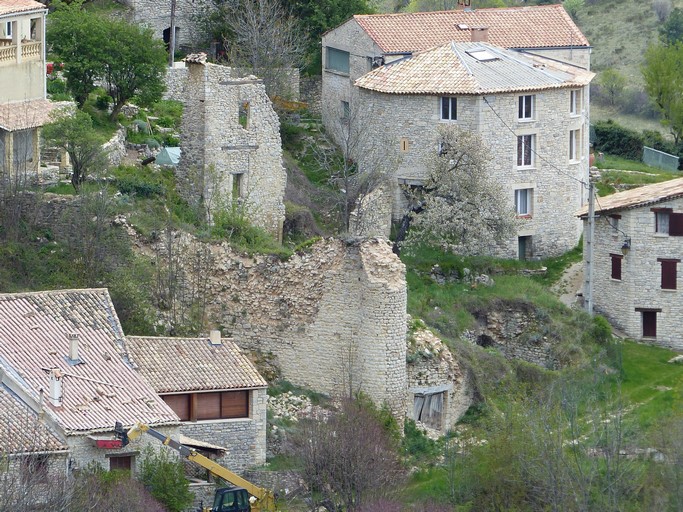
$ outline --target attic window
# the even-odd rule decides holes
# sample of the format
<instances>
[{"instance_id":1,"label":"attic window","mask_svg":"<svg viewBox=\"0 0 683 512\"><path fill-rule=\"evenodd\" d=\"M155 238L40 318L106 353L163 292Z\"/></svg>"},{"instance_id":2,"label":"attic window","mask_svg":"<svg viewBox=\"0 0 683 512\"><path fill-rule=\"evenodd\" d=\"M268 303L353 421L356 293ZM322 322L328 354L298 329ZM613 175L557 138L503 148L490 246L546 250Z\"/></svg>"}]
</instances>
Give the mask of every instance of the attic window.
<instances>
[{"instance_id":1,"label":"attic window","mask_svg":"<svg viewBox=\"0 0 683 512\"><path fill-rule=\"evenodd\" d=\"M467 24L461 23L459 24L457 24L457 28L461 30L468 30L469 28Z\"/></svg>"},{"instance_id":2,"label":"attic window","mask_svg":"<svg viewBox=\"0 0 683 512\"><path fill-rule=\"evenodd\" d=\"M489 51L485 49L478 49L465 52L475 59L481 62L485 62L489 61L498 60L498 57Z\"/></svg>"}]
</instances>

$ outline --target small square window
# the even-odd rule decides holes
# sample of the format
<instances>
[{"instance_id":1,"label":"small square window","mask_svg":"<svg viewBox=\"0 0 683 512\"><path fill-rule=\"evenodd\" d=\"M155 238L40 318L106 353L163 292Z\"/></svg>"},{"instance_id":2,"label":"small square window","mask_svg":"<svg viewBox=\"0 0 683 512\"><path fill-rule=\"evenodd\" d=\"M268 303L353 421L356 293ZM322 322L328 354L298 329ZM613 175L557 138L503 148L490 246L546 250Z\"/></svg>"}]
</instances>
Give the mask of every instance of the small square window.
<instances>
[{"instance_id":1,"label":"small square window","mask_svg":"<svg viewBox=\"0 0 683 512\"><path fill-rule=\"evenodd\" d=\"M441 97L441 120L457 120L457 97Z\"/></svg>"},{"instance_id":2,"label":"small square window","mask_svg":"<svg viewBox=\"0 0 683 512\"><path fill-rule=\"evenodd\" d=\"M518 114L518 119L524 121L533 120L534 116L534 111L535 95L525 95L519 97Z\"/></svg>"},{"instance_id":3,"label":"small square window","mask_svg":"<svg viewBox=\"0 0 683 512\"><path fill-rule=\"evenodd\" d=\"M517 167L532 167L534 162L533 155L535 149L535 135L530 134L528 135L521 135L517 137Z\"/></svg>"},{"instance_id":4,"label":"small square window","mask_svg":"<svg viewBox=\"0 0 683 512\"><path fill-rule=\"evenodd\" d=\"M532 207L533 189L529 188L530 189L519 189L515 190L515 210L518 216L531 216L532 212Z\"/></svg>"}]
</instances>

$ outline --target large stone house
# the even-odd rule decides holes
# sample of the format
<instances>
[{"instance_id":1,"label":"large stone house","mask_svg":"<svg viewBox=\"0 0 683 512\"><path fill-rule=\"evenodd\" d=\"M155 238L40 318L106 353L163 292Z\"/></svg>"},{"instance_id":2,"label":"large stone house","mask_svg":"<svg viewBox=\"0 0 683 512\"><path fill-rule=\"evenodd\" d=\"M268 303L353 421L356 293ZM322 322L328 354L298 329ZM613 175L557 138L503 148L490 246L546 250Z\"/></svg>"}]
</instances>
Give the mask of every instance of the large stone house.
<instances>
[{"instance_id":1,"label":"large stone house","mask_svg":"<svg viewBox=\"0 0 683 512\"><path fill-rule=\"evenodd\" d=\"M337 115L340 102L351 102L354 81L377 67L450 42L463 42L486 40L499 47L529 52L589 69L591 48L587 40L561 5L532 6L394 14L356 15L338 27L324 34L322 40L323 63L322 86L323 121L327 127Z\"/></svg>"},{"instance_id":2,"label":"large stone house","mask_svg":"<svg viewBox=\"0 0 683 512\"><path fill-rule=\"evenodd\" d=\"M183 437L227 448L219 451L217 461L232 470L239 472L255 465L263 465L266 460L266 432L267 384L250 361L231 339L221 338L220 331L212 331L210 338L191 338L127 337L127 351L138 370L179 417L181 421L180 432ZM197 448L206 448L201 444L196 444ZM195 441L185 441L189 445Z\"/></svg>"},{"instance_id":3,"label":"large stone house","mask_svg":"<svg viewBox=\"0 0 683 512\"><path fill-rule=\"evenodd\" d=\"M681 294L680 262L683 251L683 177L669 181L640 187L597 199L595 206L595 215L591 280L593 310L602 314L629 337L679 350L683 349L683 332L681 320L682 299ZM588 212L585 206L579 213L586 227ZM584 247L584 263L589 257L588 250Z\"/></svg>"},{"instance_id":4,"label":"large stone house","mask_svg":"<svg viewBox=\"0 0 683 512\"><path fill-rule=\"evenodd\" d=\"M45 20L47 10L44 4L31 0L0 0L0 174L6 175L37 170L39 165L39 145L38 128L47 122L53 104L46 99Z\"/></svg>"},{"instance_id":5,"label":"large stone house","mask_svg":"<svg viewBox=\"0 0 683 512\"><path fill-rule=\"evenodd\" d=\"M507 50L483 42L451 43L381 66L356 80L358 106L363 112L371 112L373 117L367 137L386 141L387 161L398 161L393 184L394 219L399 218L407 210L400 185L420 185L428 173L428 160L440 150L437 126L452 125L478 134L492 157L487 169L489 175L505 187L511 211L514 207L521 223L516 238L496 251L506 256L525 258L557 255L573 247L579 241L581 226L573 214L585 201L588 176L588 87L594 74L580 67L522 52ZM363 168L365 155L358 154L356 158Z\"/></svg>"}]
</instances>

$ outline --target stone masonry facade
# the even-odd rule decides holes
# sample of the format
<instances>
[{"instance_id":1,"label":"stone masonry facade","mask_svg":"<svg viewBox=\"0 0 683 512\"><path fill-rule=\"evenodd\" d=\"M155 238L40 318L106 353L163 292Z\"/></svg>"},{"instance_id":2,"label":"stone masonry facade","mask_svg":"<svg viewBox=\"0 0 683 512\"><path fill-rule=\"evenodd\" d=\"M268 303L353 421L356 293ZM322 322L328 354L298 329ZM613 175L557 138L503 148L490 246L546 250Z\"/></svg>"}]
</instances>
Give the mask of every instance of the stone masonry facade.
<instances>
[{"instance_id":1,"label":"stone masonry facade","mask_svg":"<svg viewBox=\"0 0 683 512\"><path fill-rule=\"evenodd\" d=\"M278 118L266 93L262 81L252 76L240 77L229 67L205 63L187 63L188 70L173 69L169 83L174 94L173 98L183 101L184 111L181 123L181 140L182 156L176 172L182 195L191 202L199 201L205 206L209 219L220 209L230 208L242 213L254 224L281 238L284 219L284 193L286 182L286 173L282 163L282 152Z\"/></svg>"},{"instance_id":2,"label":"stone masonry facade","mask_svg":"<svg viewBox=\"0 0 683 512\"><path fill-rule=\"evenodd\" d=\"M616 211L619 219L601 216L596 219L594 234L593 299L595 311L602 314L629 337L678 350L683 350L683 320L681 316L683 280L681 276L680 263L677 264L676 289L662 289L662 259L680 259L683 248L683 238L655 232L655 213L650 208L671 208L674 213L683 212L683 198L678 198L635 208ZM656 337L643 337L643 314L649 311L656 317ZM612 279L612 257L621 259L621 279ZM621 253L625 237L631 238L631 248L626 254ZM615 220L618 229L614 229Z\"/></svg>"},{"instance_id":3,"label":"stone masonry facade","mask_svg":"<svg viewBox=\"0 0 683 512\"><path fill-rule=\"evenodd\" d=\"M155 37L168 41L171 21L171 2L160 0L122 0L121 3L130 8L126 16L128 21L145 26L154 32ZM201 35L200 28L194 20L196 16L204 13L207 9L206 3L201 0L176 0L175 22L176 30L176 43L178 47L193 48L195 44Z\"/></svg>"},{"instance_id":4,"label":"stone masonry facade","mask_svg":"<svg viewBox=\"0 0 683 512\"><path fill-rule=\"evenodd\" d=\"M375 112L378 120L368 128L382 130L375 133L368 133L367 137L381 137L386 140L401 163L396 172L393 218L399 219L405 210L405 202L398 183L416 184L421 182L427 174L426 162L430 153L438 151L437 126L441 123L451 123L460 128L478 133L488 148L492 158L486 171L505 186L511 210L514 206L515 189L531 189L531 214L520 218L518 237L531 237L531 253L525 256L544 257L558 255L574 247L580 238L581 226L574 215L586 200L586 190L581 182L588 183L588 87L579 89L581 108L577 114L570 114L570 89L557 89L534 92L535 118L529 122L516 119L519 94L501 94L494 96L458 96L458 121L440 121L439 97L423 95L393 95L361 90L359 96L362 110ZM532 167L520 168L516 167L517 136L529 134L535 138L535 150L541 157L535 156ZM568 147L571 130L578 130L580 135L578 158L570 161ZM511 257L518 256L518 239L512 239L501 251L501 255ZM402 149L401 141L407 142L407 150Z\"/></svg>"}]
</instances>

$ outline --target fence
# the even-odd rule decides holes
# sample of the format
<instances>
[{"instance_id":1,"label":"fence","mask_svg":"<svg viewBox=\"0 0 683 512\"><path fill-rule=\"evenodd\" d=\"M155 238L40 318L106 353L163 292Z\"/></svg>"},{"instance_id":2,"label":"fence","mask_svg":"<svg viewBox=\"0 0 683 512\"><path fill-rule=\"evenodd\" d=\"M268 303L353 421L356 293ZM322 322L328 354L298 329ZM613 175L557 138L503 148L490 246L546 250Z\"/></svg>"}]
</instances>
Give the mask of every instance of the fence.
<instances>
[{"instance_id":1,"label":"fence","mask_svg":"<svg viewBox=\"0 0 683 512\"><path fill-rule=\"evenodd\" d=\"M645 146L643 152L643 162L651 166L657 167L668 170L675 171L679 169L679 157Z\"/></svg>"}]
</instances>

